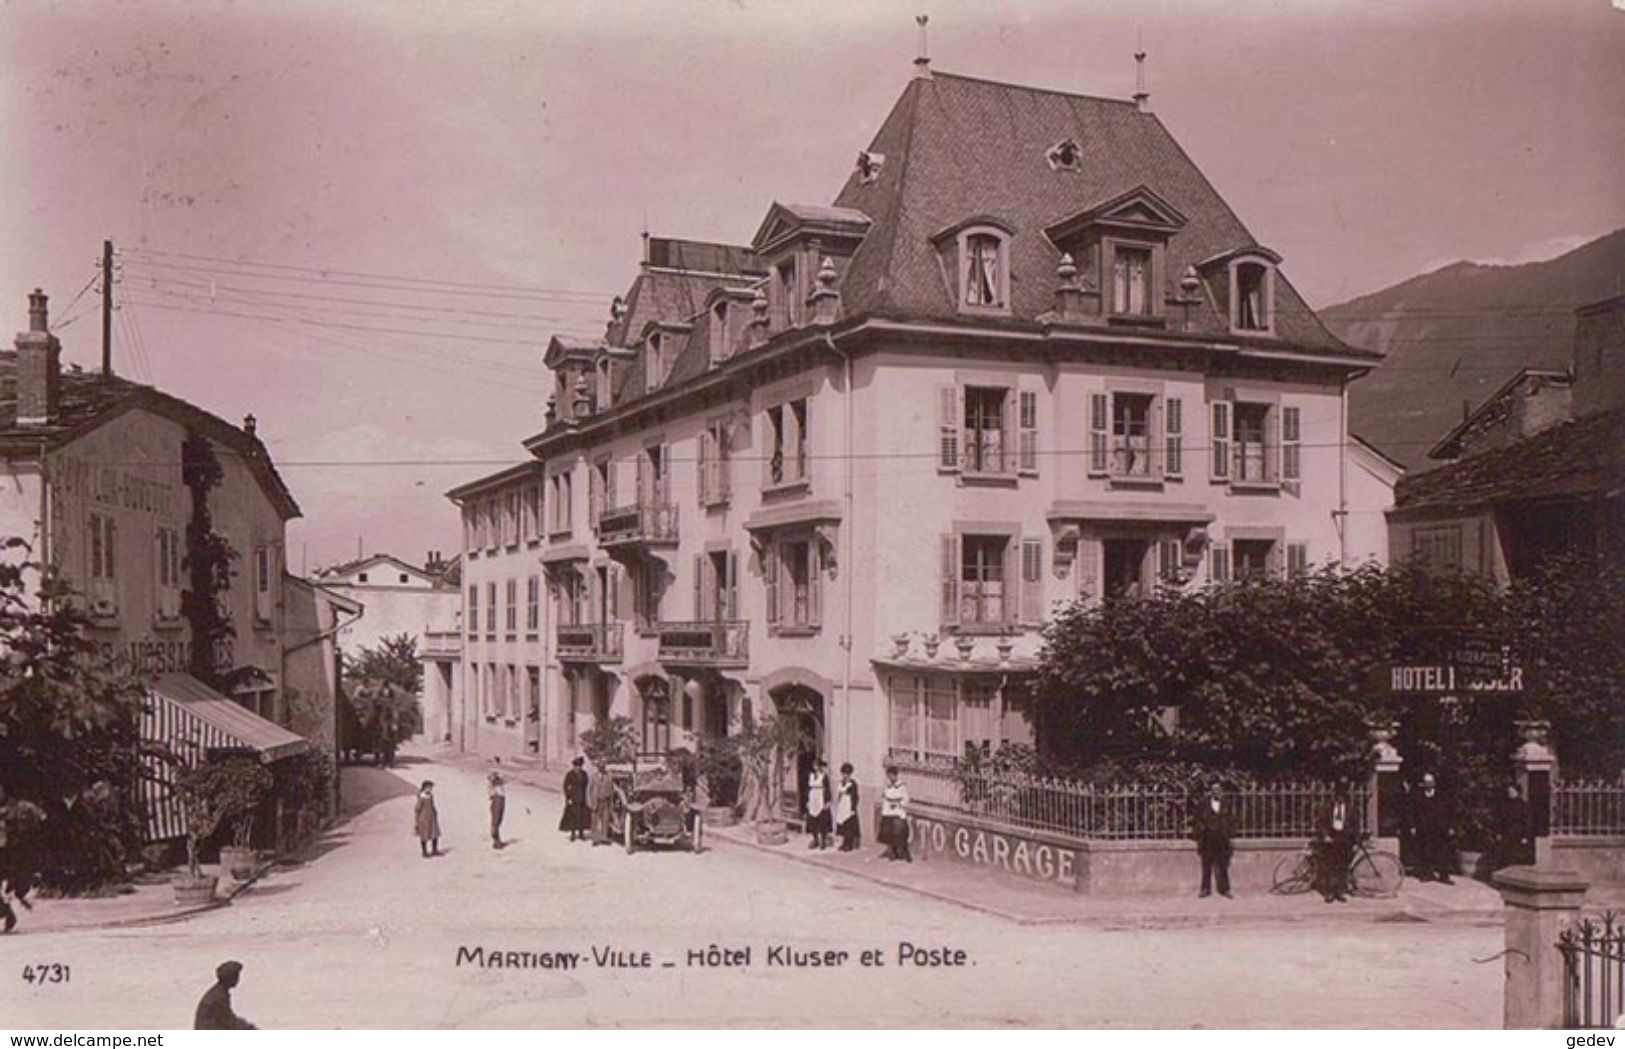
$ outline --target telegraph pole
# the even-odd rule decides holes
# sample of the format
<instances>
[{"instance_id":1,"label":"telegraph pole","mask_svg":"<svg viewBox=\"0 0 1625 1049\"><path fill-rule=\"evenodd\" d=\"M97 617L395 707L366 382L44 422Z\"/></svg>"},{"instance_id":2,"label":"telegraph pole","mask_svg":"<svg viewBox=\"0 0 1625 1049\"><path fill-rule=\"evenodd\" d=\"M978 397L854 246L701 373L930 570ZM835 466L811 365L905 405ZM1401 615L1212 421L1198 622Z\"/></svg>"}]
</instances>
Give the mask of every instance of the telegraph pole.
<instances>
[{"instance_id":1,"label":"telegraph pole","mask_svg":"<svg viewBox=\"0 0 1625 1049\"><path fill-rule=\"evenodd\" d=\"M111 240L104 240L102 259L102 372L104 379L112 377L112 328L113 244Z\"/></svg>"}]
</instances>

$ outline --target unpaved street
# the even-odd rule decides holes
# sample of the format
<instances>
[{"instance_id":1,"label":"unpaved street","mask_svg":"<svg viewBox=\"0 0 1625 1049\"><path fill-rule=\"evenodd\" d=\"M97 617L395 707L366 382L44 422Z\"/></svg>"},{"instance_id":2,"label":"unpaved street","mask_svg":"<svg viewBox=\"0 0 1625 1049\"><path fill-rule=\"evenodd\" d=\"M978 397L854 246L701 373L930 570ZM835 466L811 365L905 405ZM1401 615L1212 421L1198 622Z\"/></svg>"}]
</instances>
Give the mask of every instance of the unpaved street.
<instances>
[{"instance_id":1,"label":"unpaved street","mask_svg":"<svg viewBox=\"0 0 1625 1049\"><path fill-rule=\"evenodd\" d=\"M1148 1027L1499 1027L1501 964L1472 962L1500 950L1501 929L1463 924L1332 922L1119 932L1065 925L1027 926L726 844L697 856L570 844L557 830L558 796L511 784L505 830L514 843L499 853L484 840L484 786L475 772L419 762L390 773L361 770L349 779L351 799L373 803L333 835L332 848L302 867L278 872L227 908L179 923L138 929L22 935L0 940L0 1014L6 1027L184 1027L217 962L232 956L246 965L237 1011L266 1027L363 1027L1041 1025ZM409 830L413 786L424 777L437 781L446 857L423 861ZM966 952L962 967L898 967L899 943ZM849 954L835 967L795 968L768 964L772 946ZM23 963L70 962L71 984L28 989L17 976ZM689 953L750 947L749 967L691 965ZM490 968L468 963L474 948L507 953L524 968ZM648 968L599 966L592 951L631 964L648 960ZM579 956L572 969L535 967L562 954ZM860 952L879 950L884 966L864 967Z\"/></svg>"}]
</instances>

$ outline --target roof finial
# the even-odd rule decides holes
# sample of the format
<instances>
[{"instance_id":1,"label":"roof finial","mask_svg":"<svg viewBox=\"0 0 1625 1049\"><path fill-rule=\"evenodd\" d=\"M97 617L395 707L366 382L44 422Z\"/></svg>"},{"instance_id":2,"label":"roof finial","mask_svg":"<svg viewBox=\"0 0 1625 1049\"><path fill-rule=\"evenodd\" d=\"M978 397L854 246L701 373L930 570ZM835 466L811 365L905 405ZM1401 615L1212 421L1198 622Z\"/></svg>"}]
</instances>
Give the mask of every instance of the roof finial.
<instances>
[{"instance_id":1,"label":"roof finial","mask_svg":"<svg viewBox=\"0 0 1625 1049\"><path fill-rule=\"evenodd\" d=\"M920 79L931 79L927 24L929 20L928 14L918 14L915 19L919 29L919 41L918 54L914 61L915 69L915 78Z\"/></svg>"},{"instance_id":2,"label":"roof finial","mask_svg":"<svg viewBox=\"0 0 1625 1049\"><path fill-rule=\"evenodd\" d=\"M1137 30L1137 49L1134 57L1137 65L1136 72L1136 91L1133 97L1138 110L1143 113L1150 113L1149 94L1146 85L1145 65L1146 53L1143 47L1143 30Z\"/></svg>"}]
</instances>

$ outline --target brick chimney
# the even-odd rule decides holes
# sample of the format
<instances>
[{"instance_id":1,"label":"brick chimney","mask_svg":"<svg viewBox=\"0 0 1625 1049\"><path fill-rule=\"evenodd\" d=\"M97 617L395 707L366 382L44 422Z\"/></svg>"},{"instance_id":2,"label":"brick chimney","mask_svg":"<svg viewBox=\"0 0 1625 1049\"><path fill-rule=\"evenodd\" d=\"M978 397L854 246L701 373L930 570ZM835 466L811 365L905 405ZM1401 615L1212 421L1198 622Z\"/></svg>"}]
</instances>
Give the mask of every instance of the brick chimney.
<instances>
[{"instance_id":1,"label":"brick chimney","mask_svg":"<svg viewBox=\"0 0 1625 1049\"><path fill-rule=\"evenodd\" d=\"M29 296L29 331L18 333L15 340L17 364L17 422L21 425L44 425L54 421L58 413L60 401L60 342L49 332L47 297L39 288Z\"/></svg>"}]
</instances>

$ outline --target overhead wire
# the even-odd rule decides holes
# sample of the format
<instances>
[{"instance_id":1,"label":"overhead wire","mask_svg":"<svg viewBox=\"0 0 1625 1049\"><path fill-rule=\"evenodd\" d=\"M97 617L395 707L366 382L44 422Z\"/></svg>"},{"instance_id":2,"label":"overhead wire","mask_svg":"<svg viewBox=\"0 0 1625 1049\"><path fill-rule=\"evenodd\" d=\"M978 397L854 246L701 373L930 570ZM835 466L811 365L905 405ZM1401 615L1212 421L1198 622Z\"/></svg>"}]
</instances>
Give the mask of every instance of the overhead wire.
<instances>
[{"instance_id":1,"label":"overhead wire","mask_svg":"<svg viewBox=\"0 0 1625 1049\"><path fill-rule=\"evenodd\" d=\"M543 294L571 295L600 298L608 293L575 289L551 289L535 285L456 281L437 278L425 278L347 270L331 267L314 267L245 259L227 259L222 257L166 251L140 246L122 249L136 254L170 257L227 264L231 266L265 268L318 274L324 276L332 274L427 285L437 285L461 288L529 292Z\"/></svg>"},{"instance_id":2,"label":"overhead wire","mask_svg":"<svg viewBox=\"0 0 1625 1049\"><path fill-rule=\"evenodd\" d=\"M244 318L274 321L283 324L299 322L319 327L327 327L320 322L297 313L280 303L241 302L211 303L206 304L186 293L169 292L159 288L158 294L167 295L195 305L201 310L224 316L239 316L237 311L226 307L240 306L249 309L267 309L273 311L273 316L267 317L260 314L239 314ZM535 379L539 373L537 369L500 361L454 353L441 347L429 348L409 345L398 340L378 337L377 342L387 344L409 354L426 355L432 353L435 362L458 361L475 368L492 369L507 372L519 379ZM414 333L415 338L434 338L430 333Z\"/></svg>"}]
</instances>

